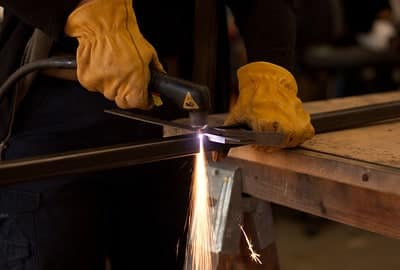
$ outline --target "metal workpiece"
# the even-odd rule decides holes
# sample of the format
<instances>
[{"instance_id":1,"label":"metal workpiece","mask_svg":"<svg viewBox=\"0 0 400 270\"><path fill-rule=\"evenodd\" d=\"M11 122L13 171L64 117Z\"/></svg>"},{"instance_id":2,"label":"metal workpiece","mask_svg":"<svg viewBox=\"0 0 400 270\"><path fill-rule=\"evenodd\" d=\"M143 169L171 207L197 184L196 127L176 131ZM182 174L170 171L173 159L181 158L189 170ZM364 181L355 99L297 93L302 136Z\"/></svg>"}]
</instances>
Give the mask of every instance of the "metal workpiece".
<instances>
[{"instance_id":1,"label":"metal workpiece","mask_svg":"<svg viewBox=\"0 0 400 270\"><path fill-rule=\"evenodd\" d=\"M369 105L368 105L333 111L311 114L311 122L314 127L317 134L319 133L328 132L352 128L360 127L364 125L374 124L381 121L388 121L400 118L400 101L394 101Z\"/></svg>"},{"instance_id":2,"label":"metal workpiece","mask_svg":"<svg viewBox=\"0 0 400 270\"><path fill-rule=\"evenodd\" d=\"M192 133L197 133L199 132L205 135L209 141L230 146L237 146L249 144L278 147L284 144L285 136L283 133L275 132L256 132L251 130L247 127L238 125L228 126L211 127L198 125L193 125L193 123L203 123L201 121L207 120L207 115L203 112L193 112L189 115L196 116L198 120L191 119L191 123L187 124L164 120L147 115L142 114L132 110L111 109L104 112L131 119L145 122L162 126L165 126L183 130Z\"/></svg>"},{"instance_id":3,"label":"metal workpiece","mask_svg":"<svg viewBox=\"0 0 400 270\"><path fill-rule=\"evenodd\" d=\"M209 194L213 203L212 208L212 223L215 240L211 251L218 254L235 255L240 254L240 243L242 235L240 226L244 226L244 215L249 216L249 221L252 225L252 230L248 232L254 246L260 249L264 249L274 241L274 234L272 230L272 219L265 218L272 216L270 205L266 202L252 197L246 196L242 193L242 178L240 168L235 165L227 158L224 162L208 163L207 170L209 181ZM245 232L248 229L244 227Z\"/></svg>"},{"instance_id":4,"label":"metal workpiece","mask_svg":"<svg viewBox=\"0 0 400 270\"><path fill-rule=\"evenodd\" d=\"M196 134L177 136L139 143L118 145L114 145L106 147L90 149L86 149L79 151L61 153L53 155L34 157L33 158L4 161L0 162L0 186L4 186L23 182L27 182L54 176L95 171L135 165L164 160L194 155L199 151L199 140ZM204 140L206 151L221 149L221 145Z\"/></svg>"},{"instance_id":5,"label":"metal workpiece","mask_svg":"<svg viewBox=\"0 0 400 270\"><path fill-rule=\"evenodd\" d=\"M114 145L107 147L95 149L85 149L76 152L60 153L55 155L10 161L0 162L0 186L59 175L100 170L146 163L167 159L171 159L196 154L199 149L199 140L197 134L198 129L179 123L167 121L163 121L142 115L136 115L124 110L112 110L106 112L159 125L166 125L191 131L190 135L166 137L149 142L121 145ZM312 122L317 133L337 130L385 121L400 117L400 101L391 102L311 115ZM229 148L246 144L279 145L283 134L273 133L253 132L249 130L225 127L216 127L212 128L206 127L200 131L206 135L205 146L205 151L216 150L226 152Z\"/></svg>"},{"instance_id":6,"label":"metal workpiece","mask_svg":"<svg viewBox=\"0 0 400 270\"><path fill-rule=\"evenodd\" d=\"M267 146L278 147L284 144L285 140L285 136L283 133L275 132L259 132L253 131L244 126L235 125L231 126L212 127L203 129L202 131L209 139L209 140L217 143L230 145L234 146L251 144Z\"/></svg>"}]
</instances>

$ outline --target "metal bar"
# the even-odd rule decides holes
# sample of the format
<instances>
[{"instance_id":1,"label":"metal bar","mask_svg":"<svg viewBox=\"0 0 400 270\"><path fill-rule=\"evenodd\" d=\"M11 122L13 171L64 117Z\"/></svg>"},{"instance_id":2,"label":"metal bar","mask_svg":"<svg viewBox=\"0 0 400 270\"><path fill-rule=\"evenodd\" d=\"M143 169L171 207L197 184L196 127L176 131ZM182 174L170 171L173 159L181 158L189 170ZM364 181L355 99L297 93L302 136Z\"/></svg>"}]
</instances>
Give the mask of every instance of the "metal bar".
<instances>
[{"instance_id":1,"label":"metal bar","mask_svg":"<svg viewBox=\"0 0 400 270\"><path fill-rule=\"evenodd\" d=\"M87 149L75 152L59 153L55 155L1 162L0 165L0 186L35 180L53 176L94 171L134 165L157 161L166 159L170 159L193 155L199 150L199 141L196 134L178 136L164 138L154 141L138 144L117 145L93 149ZM314 114L311 116L312 122L317 133L332 131L359 126L376 122L400 117L400 101L391 102L329 112ZM208 150L218 150L225 149L230 146L207 141L205 148Z\"/></svg>"},{"instance_id":2,"label":"metal bar","mask_svg":"<svg viewBox=\"0 0 400 270\"><path fill-rule=\"evenodd\" d=\"M11 161L0 162L0 186L8 185L37 179L41 179L52 176L87 172L135 165L162 160L170 159L193 155L199 151L199 141L196 134L189 134L191 135L176 136L139 144L116 145L102 148L88 149L74 152L58 153L60 154ZM207 150L218 149L220 146L214 143L206 142Z\"/></svg>"},{"instance_id":3,"label":"metal bar","mask_svg":"<svg viewBox=\"0 0 400 270\"><path fill-rule=\"evenodd\" d=\"M400 101L393 101L391 102L369 105L334 111L312 114L311 117L311 121L315 129L315 133L320 133L340 130L348 128L353 128L382 121L400 118Z\"/></svg>"}]
</instances>

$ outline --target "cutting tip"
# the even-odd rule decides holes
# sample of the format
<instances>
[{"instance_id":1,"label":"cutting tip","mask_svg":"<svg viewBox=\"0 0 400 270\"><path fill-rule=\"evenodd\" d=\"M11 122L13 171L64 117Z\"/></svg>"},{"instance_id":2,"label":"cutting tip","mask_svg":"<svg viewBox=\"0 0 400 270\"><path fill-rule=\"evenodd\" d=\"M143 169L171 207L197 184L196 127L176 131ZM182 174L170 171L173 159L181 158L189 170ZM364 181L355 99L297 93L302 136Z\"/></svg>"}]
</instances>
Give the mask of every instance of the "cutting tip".
<instances>
[{"instance_id":1,"label":"cutting tip","mask_svg":"<svg viewBox=\"0 0 400 270\"><path fill-rule=\"evenodd\" d=\"M192 127L192 128L199 129L203 129L207 127L208 119L208 112L206 111L192 111L190 112L189 113L189 120Z\"/></svg>"},{"instance_id":2,"label":"cutting tip","mask_svg":"<svg viewBox=\"0 0 400 270\"><path fill-rule=\"evenodd\" d=\"M207 124L203 125L193 125L192 123L191 127L201 133L202 132L209 126Z\"/></svg>"}]
</instances>

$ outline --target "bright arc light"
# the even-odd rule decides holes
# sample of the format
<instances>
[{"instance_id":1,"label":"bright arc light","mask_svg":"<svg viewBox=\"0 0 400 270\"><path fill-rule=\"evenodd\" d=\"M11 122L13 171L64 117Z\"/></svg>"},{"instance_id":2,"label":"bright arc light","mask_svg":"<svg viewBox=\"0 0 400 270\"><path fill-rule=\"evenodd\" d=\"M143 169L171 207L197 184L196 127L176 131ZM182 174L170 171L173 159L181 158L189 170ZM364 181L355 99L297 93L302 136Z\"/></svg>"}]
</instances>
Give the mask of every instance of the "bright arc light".
<instances>
[{"instance_id":1,"label":"bright arc light","mask_svg":"<svg viewBox=\"0 0 400 270\"><path fill-rule=\"evenodd\" d=\"M199 134L199 140L200 150L195 159L195 165L193 177L189 213L189 228L188 243L186 249L186 257L185 270L209 270L213 269L212 255L211 251L213 236L211 221L211 207L209 203L209 186L206 168L206 161L203 143L203 134Z\"/></svg>"}]
</instances>

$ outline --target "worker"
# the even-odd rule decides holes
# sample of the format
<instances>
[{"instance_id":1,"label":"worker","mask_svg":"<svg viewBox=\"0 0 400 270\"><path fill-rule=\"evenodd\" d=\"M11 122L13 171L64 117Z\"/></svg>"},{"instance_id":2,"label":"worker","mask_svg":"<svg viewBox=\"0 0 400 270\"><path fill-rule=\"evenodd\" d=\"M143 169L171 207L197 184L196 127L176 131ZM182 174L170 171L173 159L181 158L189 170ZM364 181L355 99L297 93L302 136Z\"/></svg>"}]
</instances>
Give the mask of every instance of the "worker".
<instances>
[{"instance_id":1,"label":"worker","mask_svg":"<svg viewBox=\"0 0 400 270\"><path fill-rule=\"evenodd\" d=\"M40 73L18 85L13 93L1 102L0 124L2 159L8 160L136 141L162 137L162 130L149 124L127 120L103 113L103 109L114 108L150 110L154 105L148 90L150 67L164 73L169 71L166 59L172 55L177 56L179 75L188 79L193 50L193 17L199 6L191 1L134 1L133 6L131 0L74 0L48 1L0 0L6 11L0 38L0 84L22 64L36 58L54 55L77 54L77 81L64 74ZM172 160L87 174L71 175L16 185L0 189L0 268L38 270L59 269L103 269L106 255L110 258L113 270L133 268L146 263L146 269L182 269L176 255L185 222L191 163L188 159ZM232 10L247 47L248 64L238 69L239 95L235 104L229 111L225 124L243 123L258 131L270 130L284 132L286 140L279 148L294 147L312 137L314 132L309 118L297 96L297 85L291 73L294 42L294 14L289 0L272 1L258 0L247 1L226 1ZM217 1L218 15L224 18L225 7L223 1Z\"/></svg>"}]
</instances>

